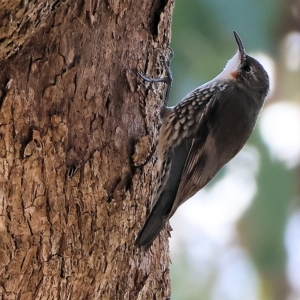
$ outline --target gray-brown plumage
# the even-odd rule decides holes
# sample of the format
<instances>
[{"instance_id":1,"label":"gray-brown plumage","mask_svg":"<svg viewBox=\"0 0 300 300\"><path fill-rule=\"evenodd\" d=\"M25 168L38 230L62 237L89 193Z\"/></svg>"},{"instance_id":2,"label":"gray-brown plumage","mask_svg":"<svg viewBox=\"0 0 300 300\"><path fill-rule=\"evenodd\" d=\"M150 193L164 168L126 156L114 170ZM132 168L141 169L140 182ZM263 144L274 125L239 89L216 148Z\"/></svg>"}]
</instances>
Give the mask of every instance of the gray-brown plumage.
<instances>
[{"instance_id":1,"label":"gray-brown plumage","mask_svg":"<svg viewBox=\"0 0 300 300\"><path fill-rule=\"evenodd\" d=\"M235 56L229 61L223 71L211 81L195 89L174 107L162 107L161 114L163 124L160 130L158 145L158 157L161 164L161 180L154 204L146 222L136 240L136 245L145 249L149 247L162 229L166 221L174 214L178 207L206 185L226 163L238 153L247 141L256 123L257 118L269 89L269 82L268 75L258 61L246 54L241 40L235 31L234 33L239 49ZM150 82L154 80L142 77Z\"/></svg>"}]
</instances>

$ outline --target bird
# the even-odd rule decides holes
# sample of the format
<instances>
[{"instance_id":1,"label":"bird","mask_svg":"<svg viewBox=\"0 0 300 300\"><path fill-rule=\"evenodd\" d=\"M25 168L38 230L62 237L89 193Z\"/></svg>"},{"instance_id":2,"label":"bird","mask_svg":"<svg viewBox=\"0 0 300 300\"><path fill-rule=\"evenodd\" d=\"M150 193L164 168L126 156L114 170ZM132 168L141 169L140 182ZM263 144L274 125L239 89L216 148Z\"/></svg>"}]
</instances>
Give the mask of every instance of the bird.
<instances>
[{"instance_id":1,"label":"bird","mask_svg":"<svg viewBox=\"0 0 300 300\"><path fill-rule=\"evenodd\" d=\"M160 129L157 147L159 165L160 169L158 187L149 216L136 238L135 245L144 250L148 249L164 227L165 223L172 217L180 205L186 201L213 179L220 169L234 157L243 147L254 129L256 122L269 90L269 76L261 64L247 53L241 39L237 33L233 32L238 48L237 52L227 63L222 72L213 79L191 91L176 105L171 107L167 106L168 99L161 108L160 114L162 125ZM164 82L168 84L166 95L169 96L172 78L168 60L163 56L163 61L168 75L163 78L149 78L140 74L143 79L150 82Z\"/></svg>"}]
</instances>

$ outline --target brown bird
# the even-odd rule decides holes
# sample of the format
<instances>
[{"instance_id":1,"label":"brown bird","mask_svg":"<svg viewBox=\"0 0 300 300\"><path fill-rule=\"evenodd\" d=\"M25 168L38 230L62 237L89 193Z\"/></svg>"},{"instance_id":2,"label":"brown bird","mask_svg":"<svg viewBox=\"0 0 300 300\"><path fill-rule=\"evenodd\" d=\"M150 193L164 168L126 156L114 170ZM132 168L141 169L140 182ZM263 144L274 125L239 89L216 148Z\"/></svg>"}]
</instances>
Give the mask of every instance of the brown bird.
<instances>
[{"instance_id":1,"label":"brown bird","mask_svg":"<svg viewBox=\"0 0 300 300\"><path fill-rule=\"evenodd\" d=\"M244 46L238 34L233 32L238 46L238 51L228 62L222 72L212 80L198 87L187 95L174 107L163 106L161 110L161 116L163 124L161 128L158 143L158 158L161 165L160 183L153 207L135 242L137 246L147 250L162 229L166 221L170 219L179 206L201 189L216 175L219 170L239 152L248 139L254 128L259 114L269 90L269 76L258 61L246 54ZM155 79L142 76L145 80L152 82L171 82L171 73L166 62L169 78Z\"/></svg>"}]
</instances>

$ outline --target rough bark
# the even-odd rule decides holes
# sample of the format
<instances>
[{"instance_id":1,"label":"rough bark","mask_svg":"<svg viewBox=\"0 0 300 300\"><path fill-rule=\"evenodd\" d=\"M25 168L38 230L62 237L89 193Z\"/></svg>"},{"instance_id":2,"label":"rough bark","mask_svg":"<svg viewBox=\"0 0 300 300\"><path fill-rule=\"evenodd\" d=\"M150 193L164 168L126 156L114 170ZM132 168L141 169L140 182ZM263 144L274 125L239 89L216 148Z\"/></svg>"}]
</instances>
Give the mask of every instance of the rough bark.
<instances>
[{"instance_id":1,"label":"rough bark","mask_svg":"<svg viewBox=\"0 0 300 300\"><path fill-rule=\"evenodd\" d=\"M145 219L152 195L155 191L156 173L155 156L142 168L137 168L132 165L143 163L155 145L159 125L158 108L161 103L162 85L148 87L135 75L138 70L151 75L159 75L161 68L154 48L166 49L170 39L170 29L173 1L96 0L58 1L51 0L19 1L6 0L0 3L0 227L0 295L5 299L165 299L170 296L169 261L166 230L147 253L134 248L134 240Z\"/></svg>"}]
</instances>

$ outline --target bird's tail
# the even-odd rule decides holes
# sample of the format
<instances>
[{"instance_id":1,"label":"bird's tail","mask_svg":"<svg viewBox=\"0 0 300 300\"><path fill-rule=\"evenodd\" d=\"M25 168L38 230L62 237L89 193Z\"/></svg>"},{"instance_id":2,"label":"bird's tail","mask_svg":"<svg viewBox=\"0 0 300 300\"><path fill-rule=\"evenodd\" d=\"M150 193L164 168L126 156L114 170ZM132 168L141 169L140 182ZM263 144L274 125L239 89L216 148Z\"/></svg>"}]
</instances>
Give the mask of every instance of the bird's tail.
<instances>
[{"instance_id":1,"label":"bird's tail","mask_svg":"<svg viewBox=\"0 0 300 300\"><path fill-rule=\"evenodd\" d=\"M176 192L171 192L166 188L161 194L159 198L156 202L149 215L143 227L139 233L136 239L135 244L137 247L141 247L143 250L147 250L152 244L155 239L163 228L166 222L169 218L170 213Z\"/></svg>"},{"instance_id":2,"label":"bird's tail","mask_svg":"<svg viewBox=\"0 0 300 300\"><path fill-rule=\"evenodd\" d=\"M190 146L192 139L187 139L186 141L177 147L175 152L169 153L169 157L164 161L162 178L162 182L157 195L158 198L151 212L146 221L135 242L135 245L142 248L143 250L147 250L163 228L166 221L171 217L170 213L172 209L176 196L179 184L181 179L181 174L186 160L180 158L187 156L186 152L189 151Z\"/></svg>"},{"instance_id":3,"label":"bird's tail","mask_svg":"<svg viewBox=\"0 0 300 300\"><path fill-rule=\"evenodd\" d=\"M143 250L147 250L152 244L155 239L163 228L166 220L164 216L160 214L156 214L155 212L155 208L154 208L148 217L146 222L141 230L138 235L135 241L135 245L142 248Z\"/></svg>"}]
</instances>

